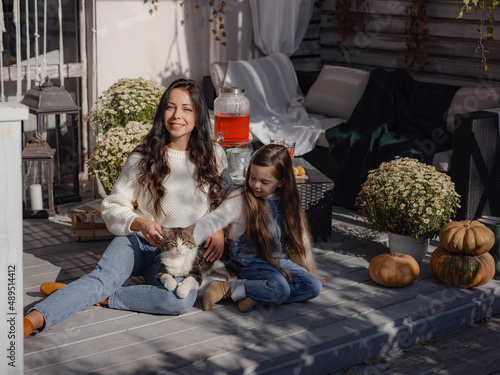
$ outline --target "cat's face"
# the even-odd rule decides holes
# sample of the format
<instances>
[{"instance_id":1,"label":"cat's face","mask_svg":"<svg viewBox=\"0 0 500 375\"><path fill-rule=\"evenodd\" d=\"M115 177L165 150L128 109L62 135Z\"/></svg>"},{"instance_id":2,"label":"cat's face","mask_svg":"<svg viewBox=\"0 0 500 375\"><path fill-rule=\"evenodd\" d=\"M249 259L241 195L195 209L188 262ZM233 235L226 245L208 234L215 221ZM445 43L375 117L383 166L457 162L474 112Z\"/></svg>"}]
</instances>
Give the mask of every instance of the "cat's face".
<instances>
[{"instance_id":1,"label":"cat's face","mask_svg":"<svg viewBox=\"0 0 500 375\"><path fill-rule=\"evenodd\" d=\"M191 226L186 228L166 228L162 227L163 237L161 248L162 248L162 253L168 253L174 255L182 255L185 251L190 250L197 248L193 235L194 225Z\"/></svg>"}]
</instances>

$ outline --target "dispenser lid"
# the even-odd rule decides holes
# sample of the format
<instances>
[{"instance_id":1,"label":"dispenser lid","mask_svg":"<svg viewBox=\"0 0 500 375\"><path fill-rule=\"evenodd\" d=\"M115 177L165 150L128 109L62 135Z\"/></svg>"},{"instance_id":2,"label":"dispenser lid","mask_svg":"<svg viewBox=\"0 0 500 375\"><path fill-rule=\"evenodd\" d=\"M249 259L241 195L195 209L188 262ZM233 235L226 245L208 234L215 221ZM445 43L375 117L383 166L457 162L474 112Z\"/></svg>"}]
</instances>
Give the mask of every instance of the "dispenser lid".
<instances>
[{"instance_id":1,"label":"dispenser lid","mask_svg":"<svg viewBox=\"0 0 500 375\"><path fill-rule=\"evenodd\" d=\"M235 94L240 93L244 93L245 89L240 87L223 87L219 89L220 93L231 93Z\"/></svg>"}]
</instances>

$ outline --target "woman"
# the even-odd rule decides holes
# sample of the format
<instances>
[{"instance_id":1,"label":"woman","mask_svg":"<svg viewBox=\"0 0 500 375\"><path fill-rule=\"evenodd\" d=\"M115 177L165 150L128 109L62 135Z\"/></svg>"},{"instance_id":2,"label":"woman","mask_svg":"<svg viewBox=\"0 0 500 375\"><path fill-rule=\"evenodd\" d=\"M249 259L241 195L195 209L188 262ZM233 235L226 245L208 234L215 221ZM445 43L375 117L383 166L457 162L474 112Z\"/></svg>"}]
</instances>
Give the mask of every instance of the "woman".
<instances>
[{"instance_id":1,"label":"woman","mask_svg":"<svg viewBox=\"0 0 500 375\"><path fill-rule=\"evenodd\" d=\"M221 203L226 189L231 187L224 150L212 141L208 111L202 90L192 80L180 79L172 83L162 96L155 117L152 129L141 146L132 152L114 186L112 193L102 203L102 216L110 231L117 236L109 245L93 271L70 284L46 283L41 286L42 293L50 296L32 308L24 319L24 336L51 326L96 303L119 309L160 314L182 314L192 307L197 297L196 291L192 290L186 298L178 298L174 291L167 291L155 277L160 263L158 259L161 227L188 227ZM224 234L222 229L205 242L205 258L211 262L220 258L223 251ZM129 277L142 275L148 285L121 286Z\"/></svg>"}]
</instances>

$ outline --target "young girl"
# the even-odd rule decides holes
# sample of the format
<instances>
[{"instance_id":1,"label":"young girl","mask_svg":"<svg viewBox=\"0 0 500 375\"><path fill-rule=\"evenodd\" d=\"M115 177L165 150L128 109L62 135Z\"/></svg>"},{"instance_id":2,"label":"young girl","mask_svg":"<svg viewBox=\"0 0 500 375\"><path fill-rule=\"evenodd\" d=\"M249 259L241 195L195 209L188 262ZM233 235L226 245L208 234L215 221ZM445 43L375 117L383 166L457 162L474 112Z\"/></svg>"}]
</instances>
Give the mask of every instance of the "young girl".
<instances>
[{"instance_id":1,"label":"young girl","mask_svg":"<svg viewBox=\"0 0 500 375\"><path fill-rule=\"evenodd\" d=\"M212 233L232 223L229 230L230 254L238 269L239 280L229 282L213 281L205 291L203 299L204 310L210 310L220 299L231 298L236 301L241 312L247 312L253 307L256 300L277 303L288 303L307 300L317 297L322 289L322 281L312 274L315 263L312 241L308 226L307 218L302 208L291 159L285 146L271 144L261 148L252 157L245 181L244 189L235 190L220 206L197 223L194 232L195 238L199 243Z\"/></svg>"},{"instance_id":2,"label":"young girl","mask_svg":"<svg viewBox=\"0 0 500 375\"><path fill-rule=\"evenodd\" d=\"M24 319L25 337L34 331L49 327L96 303L100 303L111 308L159 314L182 314L192 307L198 294L194 289L186 298L181 299L172 291L168 291L156 278L159 261L161 227L188 227L220 204L223 198L224 174L230 182L224 150L211 139L209 114L202 91L192 80L180 79L172 83L161 98L152 127L143 144L132 152L115 184L111 195L102 202L102 215L109 230L117 236L111 242L93 271L68 285L57 283L44 283L41 288L42 293L50 296L33 307ZM205 258L210 261L219 259L223 253L224 231L216 231L205 243ZM149 285L121 286L129 277L141 274ZM135 201L139 205L134 208Z\"/></svg>"}]
</instances>

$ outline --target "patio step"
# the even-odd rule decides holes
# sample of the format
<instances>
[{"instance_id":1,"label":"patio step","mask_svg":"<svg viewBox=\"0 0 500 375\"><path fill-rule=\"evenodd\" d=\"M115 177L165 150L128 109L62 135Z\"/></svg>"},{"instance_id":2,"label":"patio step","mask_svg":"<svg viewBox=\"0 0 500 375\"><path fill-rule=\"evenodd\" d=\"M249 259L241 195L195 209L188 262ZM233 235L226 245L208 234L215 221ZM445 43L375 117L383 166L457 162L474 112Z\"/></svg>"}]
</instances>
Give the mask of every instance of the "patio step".
<instances>
[{"instance_id":1,"label":"patio step","mask_svg":"<svg viewBox=\"0 0 500 375\"><path fill-rule=\"evenodd\" d=\"M469 290L446 286L417 298L411 293L406 294L407 299L402 301L395 297L395 303L382 308L368 308L363 300L341 310L344 315L346 309L360 311L345 319L337 319L331 316L330 311L322 311L323 320L319 320L317 315L310 318L302 316L296 323L303 326L292 334L280 335L270 340L264 340L248 347L207 358L204 362L204 371L212 374L224 369L226 373L290 374L295 373L324 374L345 369L369 359L381 356L405 347L454 332L487 317L500 313L500 281L493 280L485 286ZM199 367L199 362L184 367L175 369L175 373L187 374ZM289 326L295 318L283 318L281 325ZM391 298L385 293L378 293L374 299ZM430 278L420 284L435 284ZM407 293L401 289L396 292L402 297ZM339 298L347 291L343 290L335 297ZM274 324L280 324L278 317Z\"/></svg>"}]
</instances>

